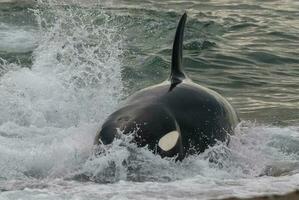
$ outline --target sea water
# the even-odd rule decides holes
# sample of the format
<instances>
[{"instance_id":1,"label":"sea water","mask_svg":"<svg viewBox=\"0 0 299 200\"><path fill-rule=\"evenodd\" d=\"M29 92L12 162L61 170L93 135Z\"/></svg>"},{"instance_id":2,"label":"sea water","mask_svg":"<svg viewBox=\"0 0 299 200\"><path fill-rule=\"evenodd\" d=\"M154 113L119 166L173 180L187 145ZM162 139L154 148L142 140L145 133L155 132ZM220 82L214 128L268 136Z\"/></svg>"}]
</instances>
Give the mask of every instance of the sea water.
<instances>
[{"instance_id":1,"label":"sea water","mask_svg":"<svg viewBox=\"0 0 299 200\"><path fill-rule=\"evenodd\" d=\"M246 197L262 194L282 194L299 188L299 20L299 5L297 1L249 1L156 1L67 1L0 1L0 195L0 199L185 199L218 199L231 196ZM237 110L242 120L228 146L220 143L201 154L188 157L182 162L176 162L172 159L163 159L144 148L138 148L130 142L130 136L115 140L111 145L98 149L92 145L94 136L107 116L116 109L129 95L142 88L165 80L169 73L172 42L178 20L185 10L188 14L184 43L184 67L187 74L197 83L215 90L227 98ZM94 155L99 150L103 153Z\"/></svg>"}]
</instances>

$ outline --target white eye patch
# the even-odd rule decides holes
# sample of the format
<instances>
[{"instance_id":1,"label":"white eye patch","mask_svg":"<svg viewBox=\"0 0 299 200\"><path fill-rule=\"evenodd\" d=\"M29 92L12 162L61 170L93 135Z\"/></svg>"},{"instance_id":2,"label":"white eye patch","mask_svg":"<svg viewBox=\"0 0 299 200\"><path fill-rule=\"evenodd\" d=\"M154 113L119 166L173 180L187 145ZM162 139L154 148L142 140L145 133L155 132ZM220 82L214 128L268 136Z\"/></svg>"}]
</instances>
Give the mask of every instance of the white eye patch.
<instances>
[{"instance_id":1,"label":"white eye patch","mask_svg":"<svg viewBox=\"0 0 299 200\"><path fill-rule=\"evenodd\" d=\"M170 132L165 135L159 140L158 145L163 151L168 151L175 147L176 143L177 144L179 137L179 133L176 131L172 131Z\"/></svg>"}]
</instances>

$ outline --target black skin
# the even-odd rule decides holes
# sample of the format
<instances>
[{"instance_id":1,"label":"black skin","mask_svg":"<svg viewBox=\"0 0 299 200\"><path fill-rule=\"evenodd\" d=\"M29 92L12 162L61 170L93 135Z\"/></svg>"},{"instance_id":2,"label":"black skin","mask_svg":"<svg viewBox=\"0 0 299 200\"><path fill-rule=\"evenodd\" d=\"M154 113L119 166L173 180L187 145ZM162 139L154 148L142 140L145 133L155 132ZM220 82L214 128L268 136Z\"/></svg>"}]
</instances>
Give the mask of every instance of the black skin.
<instances>
[{"instance_id":1,"label":"black skin","mask_svg":"<svg viewBox=\"0 0 299 200\"><path fill-rule=\"evenodd\" d=\"M95 144L109 144L113 142L114 138L119 136L118 129L124 134L134 133L134 137L133 141L140 147L146 146L152 151L164 157L176 157L177 160L181 160L189 155L198 154L202 152L219 141L224 142L228 140L239 120L238 116L233 108L224 97L214 91L194 83L190 80L182 70L182 57L183 37L184 27L187 15L185 13L181 18L177 29L173 46L171 72L169 79L161 84L149 87L138 92L131 96L123 107L111 114L102 126L95 139ZM158 145L159 140L164 136L171 131L177 131L179 134L179 138L175 146L167 152L162 150Z\"/></svg>"},{"instance_id":2,"label":"black skin","mask_svg":"<svg viewBox=\"0 0 299 200\"><path fill-rule=\"evenodd\" d=\"M178 160L182 160L187 155L201 153L209 147L214 145L218 141L224 142L228 140L229 134L232 134L234 128L238 122L238 117L231 105L219 94L213 91L198 85L188 80L176 85L170 92L171 83L169 82L141 90L129 98L126 105L111 115L102 126L102 129L96 137L95 143L99 145L99 138L103 144L110 144L113 140L117 133L116 129L119 128L125 134L131 133L135 131L134 141L140 147L148 145L149 149L159 154L163 157L166 156L170 157L177 156ZM159 139L172 130L179 130L181 139L174 150L170 152L164 152L157 146Z\"/></svg>"}]
</instances>

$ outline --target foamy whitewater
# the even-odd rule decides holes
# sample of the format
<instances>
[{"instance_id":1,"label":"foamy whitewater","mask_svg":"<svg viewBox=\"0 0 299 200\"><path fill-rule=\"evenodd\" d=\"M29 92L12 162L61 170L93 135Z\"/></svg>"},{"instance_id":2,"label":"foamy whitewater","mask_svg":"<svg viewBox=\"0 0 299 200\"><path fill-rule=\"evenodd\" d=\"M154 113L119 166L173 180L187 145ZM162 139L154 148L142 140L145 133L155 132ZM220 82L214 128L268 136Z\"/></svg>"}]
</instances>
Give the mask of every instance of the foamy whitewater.
<instances>
[{"instance_id":1,"label":"foamy whitewater","mask_svg":"<svg viewBox=\"0 0 299 200\"><path fill-rule=\"evenodd\" d=\"M0 58L0 199L124 199L218 199L231 196L248 197L261 194L282 194L299 188L299 127L296 123L285 126L277 126L257 121L244 119L238 126L229 146L220 143L210 148L200 155L187 157L183 162L176 162L172 159L163 159L144 148L138 148L130 142L130 135L119 139L109 146L97 148L92 145L95 134L105 119L125 98L130 90L123 75L125 59L126 55L142 62L141 58L129 51L123 32L124 18L115 19L112 12L118 12L121 8L111 11L109 3L97 2L96 6L59 6L51 1L47 2L40 1L36 7L28 8L37 26L15 25L0 21L0 49L8 54L29 57L30 61L9 60L9 58ZM167 64L165 68L159 69L163 75L168 73ZM180 13L173 17L174 27ZM154 29L155 23L150 26L144 25L149 29ZM234 102L242 98L232 97L231 101ZM173 35L167 35L168 41L172 40ZM123 10L119 16L128 16ZM100 155L95 155L95 151L101 151ZM193 10L189 10L191 18ZM299 105L296 101L293 106Z\"/></svg>"}]
</instances>

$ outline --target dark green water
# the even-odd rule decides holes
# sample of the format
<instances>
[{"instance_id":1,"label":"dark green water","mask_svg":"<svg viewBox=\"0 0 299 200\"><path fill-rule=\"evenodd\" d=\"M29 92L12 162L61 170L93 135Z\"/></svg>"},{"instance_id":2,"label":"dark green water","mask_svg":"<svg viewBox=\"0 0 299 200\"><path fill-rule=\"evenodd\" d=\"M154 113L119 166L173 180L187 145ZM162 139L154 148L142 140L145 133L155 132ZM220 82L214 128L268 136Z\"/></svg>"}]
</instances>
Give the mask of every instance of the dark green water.
<instances>
[{"instance_id":1,"label":"dark green water","mask_svg":"<svg viewBox=\"0 0 299 200\"><path fill-rule=\"evenodd\" d=\"M273 193L280 194L299 188L299 41L299 4L297 0L237 1L232 0L208 1L105 0L71 1L62 2L53 0L32 2L2 3L9 0L0 0L0 193L0 198L9 199L179 199L218 199L231 196L245 197ZM140 89L163 81L168 77L172 43L178 20L185 10L188 14L184 42L184 69L193 81L217 91L228 99L239 113L242 121L228 146L220 144L210 148L202 154L185 159L183 163L176 163L153 154L146 149L139 148L126 141L115 141L108 152L92 158L94 136L105 119L127 96ZM84 182L77 180L83 174Z\"/></svg>"},{"instance_id":2,"label":"dark green water","mask_svg":"<svg viewBox=\"0 0 299 200\"><path fill-rule=\"evenodd\" d=\"M299 42L299 23L298 19L299 7L295 2L282 3L277 1L250 1L252 3L227 1L217 2L209 1L208 3L182 1L178 3L154 3L150 6L134 6L136 9L119 8L125 14L119 19L124 21L128 51L132 54L126 60L126 68L132 76L127 76L132 82L132 86L138 80L141 86L161 81L167 77L170 58L171 44L177 20L184 9L189 13L185 37L184 60L186 71L194 81L214 89L228 98L238 110L242 118L264 122L290 124L298 123L299 93L299 54L298 50Z\"/></svg>"},{"instance_id":3,"label":"dark green water","mask_svg":"<svg viewBox=\"0 0 299 200\"><path fill-rule=\"evenodd\" d=\"M87 7L95 16L101 7L110 17L111 26L117 26L123 39L123 48L122 60L123 64L122 75L125 87L129 94L141 88L164 80L168 77L172 41L177 22L181 14L186 10L189 16L185 33L184 54L185 70L194 81L217 91L228 98L239 112L242 119L249 120L255 120L262 123L271 123L283 125L293 125L299 122L299 56L298 47L299 23L298 19L299 13L299 4L295 1L237 1L207 1L163 1L163 3L156 1L120 1L119 3L107 1L93 8ZM37 28L34 15L27 8L3 6L0 15L0 22L18 27ZM31 54L34 48L7 50L5 46L1 45L1 57L11 62L22 62L23 66L31 67Z\"/></svg>"}]
</instances>

